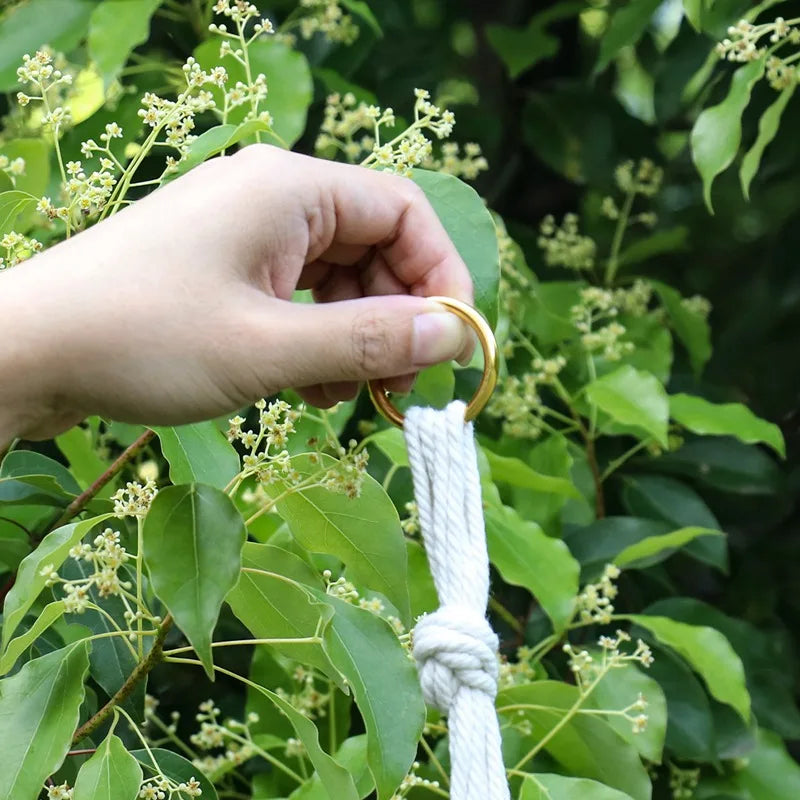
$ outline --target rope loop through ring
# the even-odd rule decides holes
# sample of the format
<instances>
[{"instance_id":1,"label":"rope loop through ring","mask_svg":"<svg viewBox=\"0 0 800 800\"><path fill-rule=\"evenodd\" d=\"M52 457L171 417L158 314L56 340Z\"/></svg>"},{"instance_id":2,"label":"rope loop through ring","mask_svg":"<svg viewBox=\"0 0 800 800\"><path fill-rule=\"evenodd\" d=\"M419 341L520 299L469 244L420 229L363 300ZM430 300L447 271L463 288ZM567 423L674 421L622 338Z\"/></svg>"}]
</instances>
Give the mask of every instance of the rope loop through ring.
<instances>
[{"instance_id":1,"label":"rope loop through ring","mask_svg":"<svg viewBox=\"0 0 800 800\"><path fill-rule=\"evenodd\" d=\"M427 299L438 303L470 325L476 334L483 352L484 362L483 374L474 395L467 405L465 413L465 421L469 422L477 417L488 401L497 383L498 371L497 344L492 330L488 322L477 310L465 303L456 299L442 296L434 296ZM394 406L380 379L368 382L368 391L373 403L384 418L396 426L402 428L405 420L404 414Z\"/></svg>"}]
</instances>

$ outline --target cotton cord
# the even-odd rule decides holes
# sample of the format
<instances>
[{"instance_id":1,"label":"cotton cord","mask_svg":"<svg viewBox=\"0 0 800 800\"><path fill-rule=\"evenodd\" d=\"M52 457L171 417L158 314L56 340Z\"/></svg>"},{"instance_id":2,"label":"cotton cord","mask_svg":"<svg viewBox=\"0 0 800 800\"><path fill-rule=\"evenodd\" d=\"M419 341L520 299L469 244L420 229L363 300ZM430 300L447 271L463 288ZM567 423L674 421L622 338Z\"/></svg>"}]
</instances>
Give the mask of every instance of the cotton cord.
<instances>
[{"instance_id":1,"label":"cotton cord","mask_svg":"<svg viewBox=\"0 0 800 800\"><path fill-rule=\"evenodd\" d=\"M497 660L498 639L486 619L489 585L489 569L479 475L472 423L465 423L465 404L457 400L443 410L419 407L407 410L404 429L422 533L440 604L438 610L421 618L413 631L413 652L426 702L448 716L451 764L450 793L451 800L507 800L510 796L501 753L501 739L495 705L498 673Z\"/></svg>"}]
</instances>

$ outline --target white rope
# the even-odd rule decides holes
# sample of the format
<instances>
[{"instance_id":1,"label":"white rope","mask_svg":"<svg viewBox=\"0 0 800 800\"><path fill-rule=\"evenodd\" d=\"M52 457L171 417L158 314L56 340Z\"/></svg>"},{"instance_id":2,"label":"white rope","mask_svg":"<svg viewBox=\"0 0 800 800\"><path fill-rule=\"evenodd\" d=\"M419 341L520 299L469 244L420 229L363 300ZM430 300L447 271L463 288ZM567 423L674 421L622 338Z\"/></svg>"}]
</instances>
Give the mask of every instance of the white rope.
<instances>
[{"instance_id":1,"label":"white rope","mask_svg":"<svg viewBox=\"0 0 800 800\"><path fill-rule=\"evenodd\" d=\"M464 421L465 405L455 401L443 410L415 407L407 411L404 429L424 542L440 604L438 611L421 617L413 632L413 649L426 702L448 715L451 763L450 794L451 800L506 800L510 797L502 759L500 734L494 701L497 690L497 638L486 619L489 585L489 572L479 475L472 426Z\"/></svg>"}]
</instances>

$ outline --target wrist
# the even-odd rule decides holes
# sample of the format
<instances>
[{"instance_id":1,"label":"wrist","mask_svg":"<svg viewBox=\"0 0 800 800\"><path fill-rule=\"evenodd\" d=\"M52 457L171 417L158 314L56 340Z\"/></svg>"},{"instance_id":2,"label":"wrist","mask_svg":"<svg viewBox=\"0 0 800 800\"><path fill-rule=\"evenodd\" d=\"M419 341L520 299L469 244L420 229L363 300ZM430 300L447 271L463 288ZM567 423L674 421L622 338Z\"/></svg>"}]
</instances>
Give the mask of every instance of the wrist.
<instances>
[{"instance_id":1,"label":"wrist","mask_svg":"<svg viewBox=\"0 0 800 800\"><path fill-rule=\"evenodd\" d=\"M73 420L76 415L63 407L58 398L56 369L58 355L55 351L59 346L48 325L52 317L47 307L46 275L38 275L34 264L25 264L0 274L0 452L16 438L47 438L63 430L66 419Z\"/></svg>"}]
</instances>

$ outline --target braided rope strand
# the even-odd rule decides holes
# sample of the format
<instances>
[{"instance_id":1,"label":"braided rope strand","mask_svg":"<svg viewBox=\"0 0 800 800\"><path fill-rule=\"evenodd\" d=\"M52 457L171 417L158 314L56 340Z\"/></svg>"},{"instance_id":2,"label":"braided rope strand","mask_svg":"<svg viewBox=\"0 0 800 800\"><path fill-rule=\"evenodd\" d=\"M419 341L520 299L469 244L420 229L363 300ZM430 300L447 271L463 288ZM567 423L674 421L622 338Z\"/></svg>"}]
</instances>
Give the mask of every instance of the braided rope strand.
<instances>
[{"instance_id":1,"label":"braided rope strand","mask_svg":"<svg viewBox=\"0 0 800 800\"><path fill-rule=\"evenodd\" d=\"M489 586L489 568L480 487L472 424L464 423L465 405L457 400L441 411L428 408L412 408L407 412L404 428L423 538L440 604L438 610L421 618L413 632L414 653L426 702L448 715L451 763L451 800L508 800L510 796L502 760L501 739L494 701L497 690L497 637L486 620Z\"/></svg>"}]
</instances>

